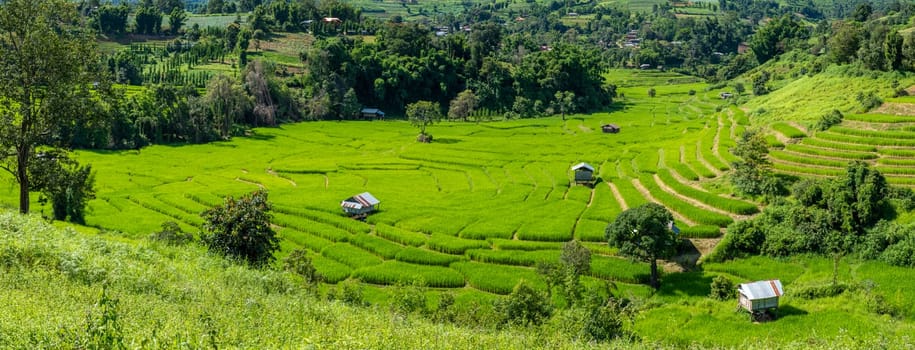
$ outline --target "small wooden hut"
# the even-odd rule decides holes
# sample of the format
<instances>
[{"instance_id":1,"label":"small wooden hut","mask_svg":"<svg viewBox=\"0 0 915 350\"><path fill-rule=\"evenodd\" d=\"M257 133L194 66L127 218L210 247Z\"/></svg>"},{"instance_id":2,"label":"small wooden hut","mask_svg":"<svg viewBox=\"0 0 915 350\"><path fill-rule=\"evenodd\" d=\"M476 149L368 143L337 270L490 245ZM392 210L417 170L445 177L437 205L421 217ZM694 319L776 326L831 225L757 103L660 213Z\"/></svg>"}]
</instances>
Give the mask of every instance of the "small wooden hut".
<instances>
[{"instance_id":1,"label":"small wooden hut","mask_svg":"<svg viewBox=\"0 0 915 350\"><path fill-rule=\"evenodd\" d=\"M380 201L368 192L365 192L346 199L341 202L341 206L344 212L355 217L364 217L368 214L377 210Z\"/></svg>"},{"instance_id":2,"label":"small wooden hut","mask_svg":"<svg viewBox=\"0 0 915 350\"><path fill-rule=\"evenodd\" d=\"M595 180L594 175L595 168L587 163L583 162L575 165L571 168L574 173L575 184L585 184L589 185L593 184Z\"/></svg>"},{"instance_id":3,"label":"small wooden hut","mask_svg":"<svg viewBox=\"0 0 915 350\"><path fill-rule=\"evenodd\" d=\"M363 108L360 112L359 116L362 118L367 119L384 119L385 115L385 113L379 109L377 108Z\"/></svg>"},{"instance_id":4,"label":"small wooden hut","mask_svg":"<svg viewBox=\"0 0 915 350\"><path fill-rule=\"evenodd\" d=\"M614 124L606 124L601 127L603 132L606 133L618 133L620 132L620 128L618 125Z\"/></svg>"},{"instance_id":5,"label":"small wooden hut","mask_svg":"<svg viewBox=\"0 0 915 350\"><path fill-rule=\"evenodd\" d=\"M743 308L752 314L755 320L759 317L777 309L780 296L785 294L780 280L767 280L741 284L738 287L739 301L739 308Z\"/></svg>"}]
</instances>

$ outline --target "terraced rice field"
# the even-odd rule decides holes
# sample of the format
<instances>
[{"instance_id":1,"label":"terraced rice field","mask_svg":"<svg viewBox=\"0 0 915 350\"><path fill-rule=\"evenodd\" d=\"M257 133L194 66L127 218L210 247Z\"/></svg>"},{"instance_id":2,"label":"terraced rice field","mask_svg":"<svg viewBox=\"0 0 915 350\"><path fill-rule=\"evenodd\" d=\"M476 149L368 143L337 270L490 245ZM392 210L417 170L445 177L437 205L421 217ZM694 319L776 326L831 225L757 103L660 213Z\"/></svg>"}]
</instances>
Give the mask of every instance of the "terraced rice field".
<instances>
[{"instance_id":1,"label":"terraced rice field","mask_svg":"<svg viewBox=\"0 0 915 350\"><path fill-rule=\"evenodd\" d=\"M771 151L770 156L775 170L787 174L804 176L823 177L836 176L844 173L849 162L856 161L867 162L884 174L889 183L909 187L915 186L915 127L915 115L896 115L876 114L853 114L845 116L843 122L825 131L813 133L804 138L803 132L785 123L773 123L773 130L784 135L794 133L795 138L790 142L785 143L781 149ZM911 108L903 108L899 110L911 110ZM899 105L904 102L894 102Z\"/></svg>"},{"instance_id":2,"label":"terraced rice field","mask_svg":"<svg viewBox=\"0 0 915 350\"><path fill-rule=\"evenodd\" d=\"M715 110L718 91L706 91L705 85L670 73L619 71L609 75L618 80L625 97L615 112L573 116L564 121L558 118L512 120L477 124L447 122L429 127L436 141L428 145L414 142L417 130L404 121L364 122L312 122L255 130L254 136L205 145L159 146L124 152L78 151L78 159L97 170L98 198L90 202L87 224L121 233L129 239L143 239L166 221L176 221L185 231L198 232L202 223L199 214L229 195L237 195L265 187L275 207L275 224L282 239L280 258L294 249L307 249L322 277L331 284L354 277L371 284L390 285L422 279L427 285L440 288L468 288L479 292L508 293L521 277L537 285L544 284L532 267L539 261L557 261L561 242L575 238L586 242L596 254L591 278L616 281L628 289L648 292L641 283L647 274L647 265L619 257L605 244L604 229L622 210L656 200L673 211L684 236L713 237L735 219L758 212L758 205L707 191L700 183L721 176L735 157L728 151L747 122L740 109ZM343 216L339 201L366 190L381 200L380 210L363 222ZM580 162L594 164L599 180L593 188L573 185L570 167ZM13 185L0 190L1 203L12 206L18 196ZM614 122L623 129L620 134L602 134L600 125ZM648 86L655 86L657 97L647 97Z\"/></svg>"}]
</instances>

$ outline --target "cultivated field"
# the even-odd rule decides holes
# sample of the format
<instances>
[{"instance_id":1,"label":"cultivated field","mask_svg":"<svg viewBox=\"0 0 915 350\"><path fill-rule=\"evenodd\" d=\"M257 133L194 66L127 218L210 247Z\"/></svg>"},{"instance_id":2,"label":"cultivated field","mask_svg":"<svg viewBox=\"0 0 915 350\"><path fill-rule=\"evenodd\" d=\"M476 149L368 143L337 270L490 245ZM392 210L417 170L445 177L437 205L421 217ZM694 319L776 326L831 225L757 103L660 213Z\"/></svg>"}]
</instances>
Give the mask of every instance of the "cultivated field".
<instances>
[{"instance_id":1,"label":"cultivated field","mask_svg":"<svg viewBox=\"0 0 915 350\"><path fill-rule=\"evenodd\" d=\"M101 229L121 231L126 237L143 238L166 221L176 221L188 232L199 232L202 211L221 202L224 195L238 195L261 187L268 189L276 210L275 223L283 238L281 256L295 248L307 248L326 281L333 283L353 277L376 285L390 285L422 278L429 286L507 294L521 277L542 284L532 268L537 262L558 260L559 243L577 238L603 254L595 258L593 278L629 284L641 295L648 292L641 284L647 273L647 265L614 256L605 244L604 229L622 210L649 201L658 201L672 210L685 237L716 237L733 219L758 212L755 204L711 193L702 185L716 181L716 189L733 156L727 151L746 122L737 109L714 113L717 91L705 91L705 85L667 73L612 71L625 97L615 112L574 116L565 121L553 118L481 123L446 122L429 128L436 141L428 145L414 142L417 130L404 121L346 122L317 122L254 130L253 136L227 142L190 146L155 146L136 151L113 152L79 151L77 157L97 171L98 198L90 203L87 224ZM341 215L340 200L368 190L382 201L381 210L362 223ZM594 188L571 185L570 166L583 161L595 165L601 179ZM602 134L600 125L614 122L623 129L619 134ZM12 185L3 192L3 202L12 206L17 195ZM647 97L647 86L633 83L656 85L657 97ZM504 279L492 279L493 274L505 275Z\"/></svg>"}]
</instances>

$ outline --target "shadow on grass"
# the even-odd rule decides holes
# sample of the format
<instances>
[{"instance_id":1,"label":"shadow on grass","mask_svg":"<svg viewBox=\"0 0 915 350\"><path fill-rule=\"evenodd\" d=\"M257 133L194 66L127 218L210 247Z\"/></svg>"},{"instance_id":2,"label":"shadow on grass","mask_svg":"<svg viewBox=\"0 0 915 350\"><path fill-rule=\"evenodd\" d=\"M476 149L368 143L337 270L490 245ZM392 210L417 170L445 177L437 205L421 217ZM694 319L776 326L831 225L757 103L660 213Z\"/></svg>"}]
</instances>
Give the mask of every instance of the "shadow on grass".
<instances>
[{"instance_id":1,"label":"shadow on grass","mask_svg":"<svg viewBox=\"0 0 915 350\"><path fill-rule=\"evenodd\" d=\"M663 296L675 296L679 295L698 296L708 296L710 293L710 285L712 281L712 276L704 276L702 272L684 272L682 273L673 273L663 275L661 279L661 287L657 293Z\"/></svg>"},{"instance_id":2,"label":"shadow on grass","mask_svg":"<svg viewBox=\"0 0 915 350\"><path fill-rule=\"evenodd\" d=\"M801 316L809 314L806 310L799 309L791 305L780 305L777 311L778 318L789 316Z\"/></svg>"},{"instance_id":3,"label":"shadow on grass","mask_svg":"<svg viewBox=\"0 0 915 350\"><path fill-rule=\"evenodd\" d=\"M462 142L461 140L452 138L438 138L433 140L434 143L449 144L454 144Z\"/></svg>"}]
</instances>

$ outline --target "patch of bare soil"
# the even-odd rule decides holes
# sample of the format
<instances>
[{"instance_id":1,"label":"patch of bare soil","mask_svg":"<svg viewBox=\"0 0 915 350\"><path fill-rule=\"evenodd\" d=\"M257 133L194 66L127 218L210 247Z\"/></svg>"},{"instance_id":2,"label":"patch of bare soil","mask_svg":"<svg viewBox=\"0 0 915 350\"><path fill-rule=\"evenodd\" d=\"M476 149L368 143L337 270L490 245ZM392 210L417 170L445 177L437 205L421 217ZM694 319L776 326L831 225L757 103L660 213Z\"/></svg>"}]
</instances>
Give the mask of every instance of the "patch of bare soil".
<instances>
[{"instance_id":1,"label":"patch of bare soil","mask_svg":"<svg viewBox=\"0 0 915 350\"><path fill-rule=\"evenodd\" d=\"M915 116L915 104L906 103L886 102L876 109L872 111L872 113L885 114L905 116ZM912 119L915 121L915 118Z\"/></svg>"},{"instance_id":2,"label":"patch of bare soil","mask_svg":"<svg viewBox=\"0 0 915 350\"><path fill-rule=\"evenodd\" d=\"M695 269L700 258L710 253L721 240L721 238L694 238L683 241L682 246L680 249L681 253L668 260L662 260L661 265L665 272L681 272L690 271Z\"/></svg>"},{"instance_id":3,"label":"patch of bare soil","mask_svg":"<svg viewBox=\"0 0 915 350\"><path fill-rule=\"evenodd\" d=\"M612 183L608 182L607 184L610 188L616 200L619 204L622 210L627 210L628 206L621 194L619 192L616 186Z\"/></svg>"}]
</instances>

